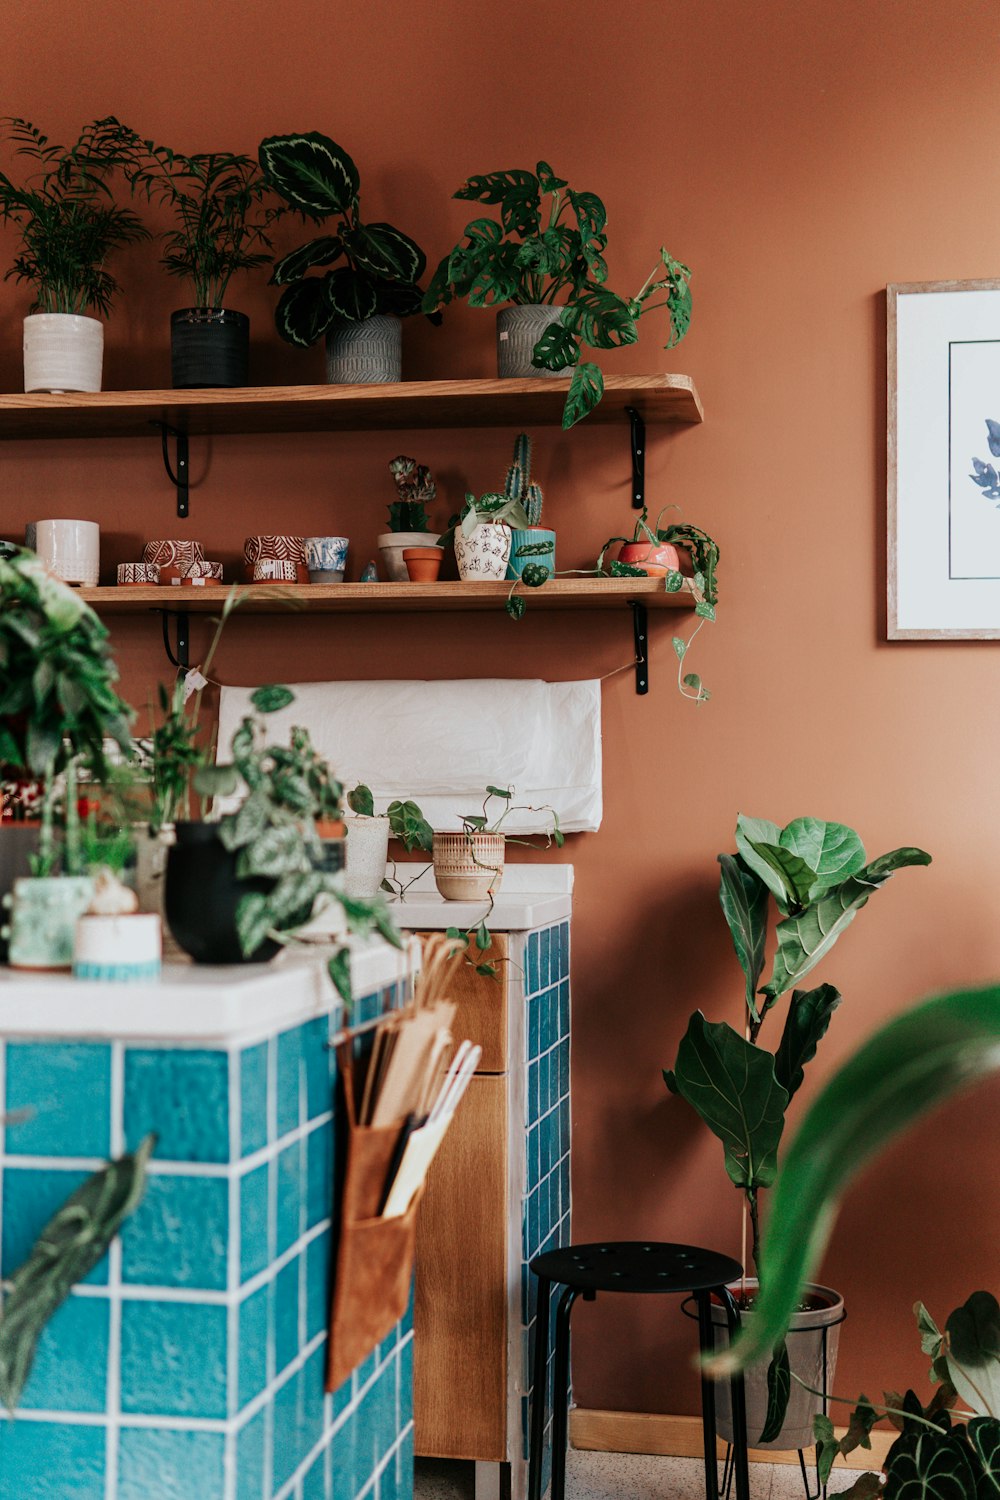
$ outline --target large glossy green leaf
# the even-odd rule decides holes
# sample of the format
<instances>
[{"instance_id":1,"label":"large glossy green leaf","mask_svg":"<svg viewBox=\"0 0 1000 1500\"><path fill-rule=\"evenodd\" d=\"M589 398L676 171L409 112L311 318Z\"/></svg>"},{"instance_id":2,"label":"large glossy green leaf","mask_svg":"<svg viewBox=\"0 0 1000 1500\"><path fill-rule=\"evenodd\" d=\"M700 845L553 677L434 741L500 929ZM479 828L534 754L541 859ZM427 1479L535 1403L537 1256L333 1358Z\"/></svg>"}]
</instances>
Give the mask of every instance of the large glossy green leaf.
<instances>
[{"instance_id":1,"label":"large glossy green leaf","mask_svg":"<svg viewBox=\"0 0 1000 1500\"><path fill-rule=\"evenodd\" d=\"M0 1318L0 1399L13 1412L32 1367L37 1342L46 1325L77 1283L87 1276L103 1257L115 1235L140 1201L145 1184L146 1166L155 1144L155 1136L147 1136L133 1154L123 1156L91 1176L68 1198L42 1230L27 1260L13 1275Z\"/></svg>"},{"instance_id":2,"label":"large glossy green leaf","mask_svg":"<svg viewBox=\"0 0 1000 1500\"><path fill-rule=\"evenodd\" d=\"M532 364L540 368L559 370L575 365L579 359L580 349L578 340L570 331L560 323L554 323L543 333L535 345L532 354Z\"/></svg>"},{"instance_id":3,"label":"large glossy green leaf","mask_svg":"<svg viewBox=\"0 0 1000 1500\"><path fill-rule=\"evenodd\" d=\"M994 1417L978 1417L971 1420L968 1424L969 1437L981 1465L983 1473L979 1494L981 1500L985 1495L1000 1494L1000 1420Z\"/></svg>"},{"instance_id":4,"label":"large glossy green leaf","mask_svg":"<svg viewBox=\"0 0 1000 1500\"><path fill-rule=\"evenodd\" d=\"M328 329L334 317L325 293L325 278L307 278L286 288L275 309L275 322L279 335L288 342L298 347L307 348L316 343Z\"/></svg>"},{"instance_id":5,"label":"large glossy green leaf","mask_svg":"<svg viewBox=\"0 0 1000 1500\"><path fill-rule=\"evenodd\" d=\"M343 255L344 247L343 241L339 235L317 237L290 252L275 263L270 279L270 285L284 285L300 280L310 269L331 264Z\"/></svg>"},{"instance_id":6,"label":"large glossy green leaf","mask_svg":"<svg viewBox=\"0 0 1000 1500\"><path fill-rule=\"evenodd\" d=\"M328 307L335 318L353 322L360 322L374 315L377 309L377 294L375 284L366 273L343 267L328 274L323 282Z\"/></svg>"},{"instance_id":7,"label":"large glossy green leaf","mask_svg":"<svg viewBox=\"0 0 1000 1500\"><path fill-rule=\"evenodd\" d=\"M368 225L359 225L345 234L345 245L358 264L378 278L388 278L412 284L421 277L426 266L426 257L416 242L388 223L373 223Z\"/></svg>"},{"instance_id":8,"label":"large glossy green leaf","mask_svg":"<svg viewBox=\"0 0 1000 1500\"><path fill-rule=\"evenodd\" d=\"M1000 1306L992 1292L978 1291L970 1296L963 1305L952 1312L946 1322L948 1372L957 1392L972 1410L982 1416L1000 1417Z\"/></svg>"},{"instance_id":9,"label":"large glossy green leaf","mask_svg":"<svg viewBox=\"0 0 1000 1500\"><path fill-rule=\"evenodd\" d=\"M810 893L816 881L816 873L800 856L776 843L751 841L751 847L760 860L769 867L773 878L769 883L782 913L801 911L807 905Z\"/></svg>"},{"instance_id":10,"label":"large glossy green leaf","mask_svg":"<svg viewBox=\"0 0 1000 1500\"><path fill-rule=\"evenodd\" d=\"M885 854L825 893L802 913L789 916L777 926L778 948L771 977L764 989L767 1009L781 995L798 983L831 949L876 889L880 889L896 870L909 866L930 864L930 856L920 849L904 847Z\"/></svg>"},{"instance_id":11,"label":"large glossy green leaf","mask_svg":"<svg viewBox=\"0 0 1000 1500\"><path fill-rule=\"evenodd\" d=\"M736 832L737 851L744 862L767 886L776 896L782 893L781 881L771 865L756 852L755 844L780 845L781 828L771 821L738 814Z\"/></svg>"},{"instance_id":12,"label":"large glossy green leaf","mask_svg":"<svg viewBox=\"0 0 1000 1500\"><path fill-rule=\"evenodd\" d=\"M775 1074L791 1099L801 1085L804 1075L803 1068L815 1055L818 1044L827 1031L834 1011L841 1002L841 994L831 985L825 984L809 991L795 990L790 1001L782 1037L775 1055Z\"/></svg>"},{"instance_id":13,"label":"large glossy green leaf","mask_svg":"<svg viewBox=\"0 0 1000 1500\"><path fill-rule=\"evenodd\" d=\"M347 210L357 197L359 189L358 169L349 154L329 137L317 132L268 137L259 144L260 167L271 186L292 205L308 214L319 217Z\"/></svg>"},{"instance_id":14,"label":"large glossy green leaf","mask_svg":"<svg viewBox=\"0 0 1000 1500\"><path fill-rule=\"evenodd\" d=\"M726 1023L708 1023L700 1010L690 1017L686 1034L679 1045L675 1070L663 1074L669 1089L683 1097L724 1145L726 1171L735 1185L748 1190L771 1185L777 1170L777 1150L783 1127L788 1095L775 1078L772 1054L751 1044Z\"/></svg>"},{"instance_id":15,"label":"large glossy green leaf","mask_svg":"<svg viewBox=\"0 0 1000 1500\"><path fill-rule=\"evenodd\" d=\"M783 829L780 838L781 846L797 855L816 872L817 880L812 895L841 882L864 867L866 855L859 835L847 825L806 817L794 819Z\"/></svg>"},{"instance_id":16,"label":"large glossy green leaf","mask_svg":"<svg viewBox=\"0 0 1000 1500\"><path fill-rule=\"evenodd\" d=\"M765 1356L786 1333L804 1282L811 1277L829 1237L841 1194L856 1172L888 1142L935 1106L1000 1068L1000 986L983 989L950 993L926 1002L884 1026L831 1078L808 1111L786 1152L774 1190L762 1248L762 1284L752 1320L731 1349L712 1361L719 1374Z\"/></svg>"},{"instance_id":17,"label":"large glossy green leaf","mask_svg":"<svg viewBox=\"0 0 1000 1500\"><path fill-rule=\"evenodd\" d=\"M603 374L598 366L591 362L580 362L574 371L564 407L561 427L566 430L583 418L599 404L604 390Z\"/></svg>"},{"instance_id":18,"label":"large glossy green leaf","mask_svg":"<svg viewBox=\"0 0 1000 1500\"><path fill-rule=\"evenodd\" d=\"M960 1434L948 1431L935 1432L913 1424L892 1445L886 1460L887 1483L886 1494L897 1500L975 1500L977 1492L976 1477L968 1449Z\"/></svg>"},{"instance_id":19,"label":"large glossy green leaf","mask_svg":"<svg viewBox=\"0 0 1000 1500\"><path fill-rule=\"evenodd\" d=\"M636 325L624 300L609 289L598 286L585 286L575 293L572 301L562 308L561 317L563 324L586 344L593 348L614 348L636 343L638 335Z\"/></svg>"},{"instance_id":20,"label":"large glossy green leaf","mask_svg":"<svg viewBox=\"0 0 1000 1500\"><path fill-rule=\"evenodd\" d=\"M724 854L719 856L721 870L720 901L732 938L735 951L746 980L746 1004L753 1020L759 1019L756 1004L756 990L764 965L768 910L768 889L762 880L733 855Z\"/></svg>"}]
</instances>

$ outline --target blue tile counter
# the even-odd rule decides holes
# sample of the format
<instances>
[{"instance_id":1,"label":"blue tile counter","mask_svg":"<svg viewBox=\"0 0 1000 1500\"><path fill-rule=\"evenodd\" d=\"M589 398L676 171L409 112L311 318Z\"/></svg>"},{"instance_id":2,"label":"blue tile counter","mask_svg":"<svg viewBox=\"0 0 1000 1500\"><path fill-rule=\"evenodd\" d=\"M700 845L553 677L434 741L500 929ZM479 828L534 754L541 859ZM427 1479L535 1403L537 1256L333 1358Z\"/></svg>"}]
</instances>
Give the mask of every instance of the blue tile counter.
<instances>
[{"instance_id":1,"label":"blue tile counter","mask_svg":"<svg viewBox=\"0 0 1000 1500\"><path fill-rule=\"evenodd\" d=\"M412 1495L412 1311L337 1392L324 1395L330 1269L334 1144L332 1039L344 1032L345 1015L319 962L281 959L272 965L219 971L168 965L158 984L106 985L0 971L0 1111L10 1122L0 1126L0 1273L6 1278L22 1262L49 1215L87 1175L155 1130L158 1140L143 1201L103 1261L73 1293L45 1330L16 1421L0 1423L0 1500L333 1500L409 1500ZM406 1002L416 959L374 942L353 956L351 1031Z\"/></svg>"}]
</instances>

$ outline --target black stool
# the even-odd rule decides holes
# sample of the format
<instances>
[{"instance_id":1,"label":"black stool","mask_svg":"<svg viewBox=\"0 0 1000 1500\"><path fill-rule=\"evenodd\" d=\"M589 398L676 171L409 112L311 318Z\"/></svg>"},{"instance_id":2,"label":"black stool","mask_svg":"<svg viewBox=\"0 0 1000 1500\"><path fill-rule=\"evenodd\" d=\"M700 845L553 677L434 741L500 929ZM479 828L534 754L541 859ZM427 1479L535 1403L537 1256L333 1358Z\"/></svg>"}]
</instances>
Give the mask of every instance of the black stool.
<instances>
[{"instance_id":1,"label":"black stool","mask_svg":"<svg viewBox=\"0 0 1000 1500\"><path fill-rule=\"evenodd\" d=\"M739 1323L739 1311L726 1285L742 1276L742 1268L735 1259L698 1247L673 1243L612 1242L567 1246L532 1259L529 1267L538 1279L530 1437L529 1500L541 1500L546 1406L550 1286L554 1283L564 1286L556 1311L553 1394L551 1500L565 1500L565 1471L569 1394L570 1314L578 1296L593 1302L598 1292L691 1294L697 1303L700 1350L709 1354L714 1346L711 1300L713 1293L726 1308L731 1338ZM750 1500L743 1376L737 1373L731 1380L734 1467L737 1500ZM714 1382L702 1377L701 1388L707 1500L719 1500L717 1460Z\"/></svg>"}]
</instances>

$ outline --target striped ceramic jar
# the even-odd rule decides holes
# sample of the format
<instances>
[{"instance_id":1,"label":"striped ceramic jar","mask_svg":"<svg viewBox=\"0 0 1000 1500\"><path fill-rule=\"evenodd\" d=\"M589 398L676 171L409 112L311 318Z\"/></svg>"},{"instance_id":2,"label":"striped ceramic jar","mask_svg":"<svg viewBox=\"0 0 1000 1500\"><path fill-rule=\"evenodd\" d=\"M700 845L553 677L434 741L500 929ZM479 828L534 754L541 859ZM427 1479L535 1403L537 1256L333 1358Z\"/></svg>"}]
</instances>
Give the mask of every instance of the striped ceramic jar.
<instances>
[{"instance_id":1,"label":"striped ceramic jar","mask_svg":"<svg viewBox=\"0 0 1000 1500\"><path fill-rule=\"evenodd\" d=\"M503 834L464 831L457 833L434 833L432 854L434 877L439 892L446 900L483 900L498 892L502 882L505 854L505 838Z\"/></svg>"}]
</instances>

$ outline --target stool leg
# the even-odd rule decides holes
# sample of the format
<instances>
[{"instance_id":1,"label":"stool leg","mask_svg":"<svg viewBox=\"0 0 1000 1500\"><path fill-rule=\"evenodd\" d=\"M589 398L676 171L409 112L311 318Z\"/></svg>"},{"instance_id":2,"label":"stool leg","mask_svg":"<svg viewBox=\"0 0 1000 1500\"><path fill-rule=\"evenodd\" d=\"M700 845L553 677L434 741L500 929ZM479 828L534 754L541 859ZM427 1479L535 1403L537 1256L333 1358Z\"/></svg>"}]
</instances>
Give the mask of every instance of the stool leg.
<instances>
[{"instance_id":1,"label":"stool leg","mask_svg":"<svg viewBox=\"0 0 1000 1500\"><path fill-rule=\"evenodd\" d=\"M749 1500L748 1440L747 1435L744 1383L743 1372L738 1372L730 1378L733 1433L733 1459L737 1500ZM717 1289L727 1310L730 1341L734 1339L740 1325L739 1310L730 1292L725 1287Z\"/></svg>"},{"instance_id":2,"label":"stool leg","mask_svg":"<svg viewBox=\"0 0 1000 1500\"><path fill-rule=\"evenodd\" d=\"M546 1411L550 1284L549 1278L539 1277L537 1283L537 1305L535 1323L530 1426L529 1473L528 1500L542 1500L542 1478Z\"/></svg>"},{"instance_id":3,"label":"stool leg","mask_svg":"<svg viewBox=\"0 0 1000 1500\"><path fill-rule=\"evenodd\" d=\"M702 1373L701 1382L701 1396L704 1448L706 1500L719 1500L716 1437L715 1382ZM699 1339L700 1351L703 1357L711 1354L714 1347L714 1334L711 1316L711 1294L707 1291L696 1294L698 1310Z\"/></svg>"},{"instance_id":4,"label":"stool leg","mask_svg":"<svg viewBox=\"0 0 1000 1500\"><path fill-rule=\"evenodd\" d=\"M566 1287L557 1306L554 1370L552 1437L552 1463L551 1500L565 1500L565 1473L568 1436L570 1317L573 1305L580 1294L579 1289Z\"/></svg>"}]
</instances>

